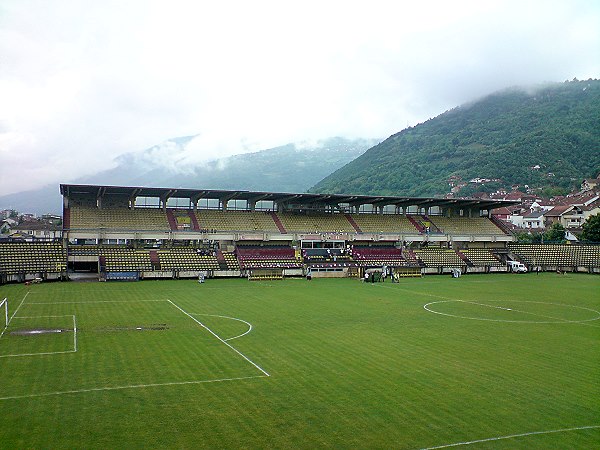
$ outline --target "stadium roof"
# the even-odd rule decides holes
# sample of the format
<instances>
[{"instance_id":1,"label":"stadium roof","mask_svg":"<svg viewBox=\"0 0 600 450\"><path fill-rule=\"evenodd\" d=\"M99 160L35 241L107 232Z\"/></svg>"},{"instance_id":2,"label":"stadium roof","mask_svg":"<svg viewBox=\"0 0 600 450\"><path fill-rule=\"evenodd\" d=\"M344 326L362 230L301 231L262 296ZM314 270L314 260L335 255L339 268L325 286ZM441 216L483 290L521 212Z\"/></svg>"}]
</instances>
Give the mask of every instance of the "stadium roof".
<instances>
[{"instance_id":1,"label":"stadium roof","mask_svg":"<svg viewBox=\"0 0 600 450\"><path fill-rule=\"evenodd\" d=\"M372 204L382 206L388 205L429 207L436 206L444 208L471 209L483 209L487 210L519 204L521 201L508 200L480 199L473 199L467 198L457 199L411 197L356 195L300 193L284 193L238 190L225 190L174 188L86 185L60 184L60 192L66 198L79 195L94 196L100 198L106 195L126 195L130 198L145 197L155 197L165 201L171 198L178 198L189 199L194 203L201 199L217 199L225 202L231 200L264 201L273 201L279 203L298 205L327 205L348 204L352 206L356 206Z\"/></svg>"}]
</instances>

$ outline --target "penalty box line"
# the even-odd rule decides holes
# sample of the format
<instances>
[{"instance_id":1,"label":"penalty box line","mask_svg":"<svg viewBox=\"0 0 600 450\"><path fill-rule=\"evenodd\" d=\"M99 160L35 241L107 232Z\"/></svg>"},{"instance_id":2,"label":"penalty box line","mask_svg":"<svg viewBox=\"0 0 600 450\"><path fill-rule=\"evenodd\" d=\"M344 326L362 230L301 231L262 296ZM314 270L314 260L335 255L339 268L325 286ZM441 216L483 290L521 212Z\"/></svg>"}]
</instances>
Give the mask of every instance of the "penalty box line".
<instances>
[{"instance_id":1,"label":"penalty box line","mask_svg":"<svg viewBox=\"0 0 600 450\"><path fill-rule=\"evenodd\" d=\"M244 359L251 364L261 372L267 377L270 377L270 374L230 344L219 336L209 328L190 314L173 302L171 300L167 299L168 302L203 328L205 329L222 343L228 347Z\"/></svg>"},{"instance_id":2,"label":"penalty box line","mask_svg":"<svg viewBox=\"0 0 600 450\"><path fill-rule=\"evenodd\" d=\"M0 358L29 356L48 355L75 353L77 352L77 330L76 315L61 315L39 316L13 316L14 318L19 319L30 319L47 318L68 317L72 317L73 323L73 330L74 334L73 345L73 350L60 351L50 352L26 353L22 354L16 354L0 355ZM0 335L0 339L4 333L4 330Z\"/></svg>"},{"instance_id":3,"label":"penalty box line","mask_svg":"<svg viewBox=\"0 0 600 450\"><path fill-rule=\"evenodd\" d=\"M0 397L0 401L40 397L57 396L71 394L77 394L95 392L111 391L131 389L162 387L199 384L216 383L221 382L247 380L249 379L264 378L266 375L254 375L256 376L238 377L203 380L198 380L174 382L156 383L118 386L81 389L31 394Z\"/></svg>"}]
</instances>

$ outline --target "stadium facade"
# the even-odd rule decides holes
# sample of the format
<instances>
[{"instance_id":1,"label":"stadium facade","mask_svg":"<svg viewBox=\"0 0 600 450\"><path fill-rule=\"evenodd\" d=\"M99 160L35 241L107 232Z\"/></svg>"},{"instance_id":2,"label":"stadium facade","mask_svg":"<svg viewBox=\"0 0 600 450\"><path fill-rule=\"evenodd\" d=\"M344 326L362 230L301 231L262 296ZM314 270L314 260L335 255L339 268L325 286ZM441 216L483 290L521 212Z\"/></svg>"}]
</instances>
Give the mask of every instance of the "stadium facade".
<instances>
[{"instance_id":1,"label":"stadium facade","mask_svg":"<svg viewBox=\"0 0 600 450\"><path fill-rule=\"evenodd\" d=\"M464 272L499 272L508 270L507 261L520 261L532 269L599 272L600 253L597 246L522 247L514 243L515 237L503 224L492 217L492 209L514 205L519 202L484 199L453 199L383 196L261 192L251 191L60 184L60 191L63 197L63 234L61 242L5 243L0 246L0 281L22 281L32 278L67 278L70 272L97 273L101 279L180 278L203 276L246 276L251 279L278 278L285 276L362 276L366 272L385 268L396 275L411 276L433 273L449 273L458 269Z\"/></svg>"}]
</instances>

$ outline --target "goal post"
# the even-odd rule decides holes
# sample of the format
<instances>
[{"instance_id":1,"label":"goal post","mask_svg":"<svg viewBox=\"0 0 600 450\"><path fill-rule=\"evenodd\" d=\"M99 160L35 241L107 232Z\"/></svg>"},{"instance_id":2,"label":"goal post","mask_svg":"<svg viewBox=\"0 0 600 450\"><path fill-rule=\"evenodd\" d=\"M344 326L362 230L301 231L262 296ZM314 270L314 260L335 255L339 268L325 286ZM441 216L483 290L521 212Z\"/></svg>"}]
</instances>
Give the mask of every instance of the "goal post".
<instances>
[{"instance_id":1,"label":"goal post","mask_svg":"<svg viewBox=\"0 0 600 450\"><path fill-rule=\"evenodd\" d=\"M3 308L4 308L4 312L5 322L4 329L6 329L7 328L9 323L8 310L8 302L7 298L4 298L0 303L0 309Z\"/></svg>"}]
</instances>

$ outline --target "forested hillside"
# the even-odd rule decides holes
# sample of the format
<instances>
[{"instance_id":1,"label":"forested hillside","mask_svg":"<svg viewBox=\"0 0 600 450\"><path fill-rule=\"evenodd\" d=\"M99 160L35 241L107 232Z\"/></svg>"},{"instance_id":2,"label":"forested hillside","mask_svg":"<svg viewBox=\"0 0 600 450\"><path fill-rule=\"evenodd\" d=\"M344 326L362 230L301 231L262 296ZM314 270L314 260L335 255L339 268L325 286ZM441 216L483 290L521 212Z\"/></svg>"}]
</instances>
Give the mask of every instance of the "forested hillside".
<instances>
[{"instance_id":1,"label":"forested hillside","mask_svg":"<svg viewBox=\"0 0 600 450\"><path fill-rule=\"evenodd\" d=\"M560 193L578 187L584 178L595 177L600 171L600 80L575 81L552 84L530 89L514 88L496 93L475 102L458 107L416 126L397 133L330 175L313 187L312 192L430 196L443 195L450 191L449 180L465 186L457 194L467 195L477 190L491 190L516 184L539 189L547 194ZM498 180L480 184L467 183L476 178Z\"/></svg>"}]
</instances>

